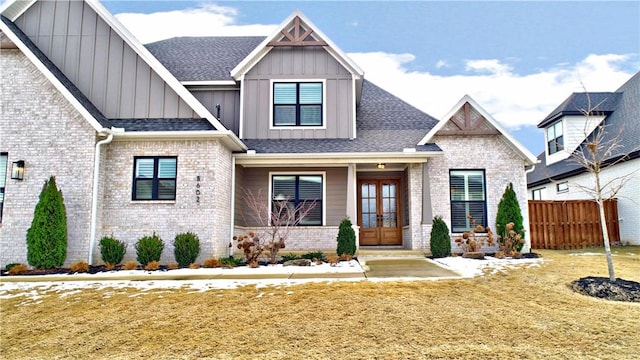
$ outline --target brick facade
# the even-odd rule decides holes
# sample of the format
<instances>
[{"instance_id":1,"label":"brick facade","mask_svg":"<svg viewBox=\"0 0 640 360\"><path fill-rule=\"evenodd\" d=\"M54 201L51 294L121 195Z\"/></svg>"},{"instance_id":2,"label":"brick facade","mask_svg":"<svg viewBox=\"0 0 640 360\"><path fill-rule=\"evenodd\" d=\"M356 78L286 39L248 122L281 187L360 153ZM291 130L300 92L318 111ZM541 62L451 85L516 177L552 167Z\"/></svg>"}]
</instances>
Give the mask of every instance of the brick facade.
<instances>
[{"instance_id":1,"label":"brick facade","mask_svg":"<svg viewBox=\"0 0 640 360\"><path fill-rule=\"evenodd\" d=\"M135 260L136 255L134 245L139 238L156 233L163 239L165 246L160 263L174 262L173 245L175 234L191 231L200 237L201 251L198 261L213 257L227 256L227 246L230 235L231 153L221 144L214 140L189 141L115 141L107 146L101 186L104 192L101 198L101 224L98 237L112 235L129 244L124 261ZM176 201L132 201L132 182L135 156L177 156ZM94 250L94 260L99 261L100 255L98 246ZM198 202L197 190L200 194Z\"/></svg>"},{"instance_id":2,"label":"brick facade","mask_svg":"<svg viewBox=\"0 0 640 360\"><path fill-rule=\"evenodd\" d=\"M65 264L87 259L88 251L92 180L96 132L29 60L18 50L3 49L0 53L0 128L0 152L8 152L8 173L13 161L25 160L25 175L23 181L13 180L7 175L3 216L0 226L0 266L15 262L26 263L26 231L31 225L34 210L44 183L51 175L55 176L58 187L62 190L67 213L68 235L68 249Z\"/></svg>"},{"instance_id":3,"label":"brick facade","mask_svg":"<svg viewBox=\"0 0 640 360\"><path fill-rule=\"evenodd\" d=\"M445 156L433 158L426 164L430 178L430 186L433 216L441 215L451 230L451 215L449 181L449 169L485 169L487 213L488 225L494 230L498 205L506 187L511 182L516 193L522 214L525 232L528 232L529 227L526 180L524 163L520 156L510 147L507 140L500 136L436 136L433 140L443 151ZM523 251L528 251L530 242L528 240ZM452 250L455 250L455 246L452 242ZM430 248L427 243L426 248Z\"/></svg>"}]
</instances>

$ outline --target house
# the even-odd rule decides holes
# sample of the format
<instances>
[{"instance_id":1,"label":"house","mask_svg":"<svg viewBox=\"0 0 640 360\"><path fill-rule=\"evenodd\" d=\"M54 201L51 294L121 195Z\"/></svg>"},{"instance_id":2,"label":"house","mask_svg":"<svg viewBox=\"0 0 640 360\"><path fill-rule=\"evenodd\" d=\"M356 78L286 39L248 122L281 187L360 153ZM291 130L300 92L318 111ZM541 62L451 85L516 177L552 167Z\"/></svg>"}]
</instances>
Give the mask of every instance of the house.
<instances>
[{"instance_id":1,"label":"house","mask_svg":"<svg viewBox=\"0 0 640 360\"><path fill-rule=\"evenodd\" d=\"M603 124L605 131L602 143L606 144L616 137L619 147L606 157L604 163L609 166L602 170L602 185L611 182L616 186L617 180L628 176L628 181L616 195L617 200L621 243L640 245L637 230L640 226L640 71L634 75L615 92L593 92L573 93L537 126L545 130L545 151L538 156L540 162L533 171L527 174L528 197L532 200L570 200L593 199L581 189L593 186L594 178L592 174L586 172L585 168L576 162L571 154L586 144L593 136L599 125ZM585 114L590 109L592 114ZM606 198L609 193L603 194Z\"/></svg>"},{"instance_id":2,"label":"house","mask_svg":"<svg viewBox=\"0 0 640 360\"><path fill-rule=\"evenodd\" d=\"M471 229L466 214L471 214L482 224L493 226L498 202L509 181L513 183L522 204L526 203L525 169L537 159L505 131L480 105L466 95L439 121L365 80L363 71L299 10L291 14L269 37L228 37L174 38L143 46L96 0L77 1L9 1L0 8L2 16L0 158L2 201L0 232L0 263L26 262L26 236L43 182L54 174L63 193L67 211L69 232L67 264L80 260L100 263L99 238L112 235L130 244L125 260L134 258L133 245L140 237L156 233L167 243L161 261L173 261L172 240L177 233L191 231L200 236L202 251L199 259L228 256L230 237L261 226L248 215L244 191L259 195L265 209L286 198L296 205L311 200L317 205L290 234L286 249L335 250L338 225L346 215L353 221L360 247L404 248L428 252L432 217L442 215L454 234ZM23 175L17 180L8 174L19 169Z\"/></svg>"}]
</instances>

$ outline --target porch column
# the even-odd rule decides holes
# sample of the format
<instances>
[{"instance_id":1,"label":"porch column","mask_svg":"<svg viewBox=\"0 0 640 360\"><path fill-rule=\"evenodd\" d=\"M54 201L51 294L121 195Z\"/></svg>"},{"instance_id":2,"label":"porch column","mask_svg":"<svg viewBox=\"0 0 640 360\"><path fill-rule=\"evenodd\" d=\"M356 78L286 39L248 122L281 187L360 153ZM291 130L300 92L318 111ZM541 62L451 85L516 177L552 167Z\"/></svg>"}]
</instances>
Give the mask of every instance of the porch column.
<instances>
[{"instance_id":1,"label":"porch column","mask_svg":"<svg viewBox=\"0 0 640 360\"><path fill-rule=\"evenodd\" d=\"M356 164L351 163L348 165L347 186L347 193L346 210L346 214L350 219L356 235L356 245L358 248L359 240L359 232L357 226L357 185L356 168Z\"/></svg>"},{"instance_id":2,"label":"porch column","mask_svg":"<svg viewBox=\"0 0 640 360\"><path fill-rule=\"evenodd\" d=\"M409 187L410 208L409 221L411 232L411 236L410 243L411 249L424 251L424 244L422 224L424 211L423 206L423 169L424 167L422 163L412 163L409 167L409 179L408 183Z\"/></svg>"}]
</instances>

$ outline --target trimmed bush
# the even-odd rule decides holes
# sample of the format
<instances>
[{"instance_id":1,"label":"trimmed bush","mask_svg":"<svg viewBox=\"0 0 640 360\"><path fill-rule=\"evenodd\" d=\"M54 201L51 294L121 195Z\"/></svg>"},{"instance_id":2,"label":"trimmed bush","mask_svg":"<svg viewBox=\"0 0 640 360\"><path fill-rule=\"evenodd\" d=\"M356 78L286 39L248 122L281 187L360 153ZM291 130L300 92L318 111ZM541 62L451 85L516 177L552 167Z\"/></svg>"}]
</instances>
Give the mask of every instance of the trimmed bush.
<instances>
[{"instance_id":1,"label":"trimmed bush","mask_svg":"<svg viewBox=\"0 0 640 360\"><path fill-rule=\"evenodd\" d=\"M139 239L135 245L136 252L137 256L137 261L144 267L149 263L153 261L159 261L164 247L164 243L160 237L154 232L152 236L146 236Z\"/></svg>"},{"instance_id":2,"label":"trimmed bush","mask_svg":"<svg viewBox=\"0 0 640 360\"><path fill-rule=\"evenodd\" d=\"M67 252L67 230L66 211L62 193L57 187L54 176L45 182L34 211L34 216L30 227L27 231L27 259L29 264L35 268L44 269L54 268L62 266L66 258Z\"/></svg>"},{"instance_id":3,"label":"trimmed bush","mask_svg":"<svg viewBox=\"0 0 640 360\"><path fill-rule=\"evenodd\" d=\"M451 253L451 242L450 238L449 229L447 225L444 221L441 216L436 216L433 220L432 228L430 237L430 249L433 257L435 258L448 257Z\"/></svg>"},{"instance_id":4,"label":"trimmed bush","mask_svg":"<svg viewBox=\"0 0 640 360\"><path fill-rule=\"evenodd\" d=\"M200 244L199 239L197 235L189 232L176 235L174 242L174 254L176 262L178 263L180 267L186 267L190 265L188 264L194 263L200 252Z\"/></svg>"},{"instance_id":5,"label":"trimmed bush","mask_svg":"<svg viewBox=\"0 0 640 360\"><path fill-rule=\"evenodd\" d=\"M106 264L118 265L122 260L126 252L127 244L113 237L103 237L99 243L102 261Z\"/></svg>"},{"instance_id":6,"label":"trimmed bush","mask_svg":"<svg viewBox=\"0 0 640 360\"><path fill-rule=\"evenodd\" d=\"M518 234L521 234L523 240L524 238L524 233L523 218L521 212L520 206L518 202L516 193L513 189L512 183L508 184L499 203L496 218L496 232L498 236L504 237L506 233L506 225L513 222L513 231ZM517 244L517 250L521 252L524 242Z\"/></svg>"},{"instance_id":7,"label":"trimmed bush","mask_svg":"<svg viewBox=\"0 0 640 360\"><path fill-rule=\"evenodd\" d=\"M347 254L352 256L355 255L356 249L356 235L351 222L348 218L344 218L339 225L339 229L337 237L337 255L340 256L344 254Z\"/></svg>"}]
</instances>

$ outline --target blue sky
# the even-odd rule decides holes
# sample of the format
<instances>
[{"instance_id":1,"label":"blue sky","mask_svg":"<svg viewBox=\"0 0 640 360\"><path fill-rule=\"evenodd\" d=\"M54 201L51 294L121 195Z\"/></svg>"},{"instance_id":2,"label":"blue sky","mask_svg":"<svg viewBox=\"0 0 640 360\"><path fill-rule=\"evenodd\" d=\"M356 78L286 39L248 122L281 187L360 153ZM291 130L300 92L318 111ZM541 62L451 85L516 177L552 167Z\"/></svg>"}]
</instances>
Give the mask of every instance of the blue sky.
<instances>
[{"instance_id":1,"label":"blue sky","mask_svg":"<svg viewBox=\"0 0 640 360\"><path fill-rule=\"evenodd\" d=\"M365 77L436 118L443 116L466 94L470 95L536 155L544 149L543 134L535 125L573 92L587 91L614 91L640 69L640 1L534 1L530 2L514 1L340 1L219 1L102 1L103 5L111 12L144 43L175 36L269 35L292 11L299 9L326 35L364 69Z\"/></svg>"}]
</instances>

